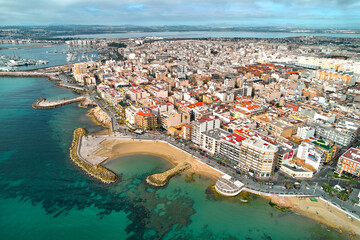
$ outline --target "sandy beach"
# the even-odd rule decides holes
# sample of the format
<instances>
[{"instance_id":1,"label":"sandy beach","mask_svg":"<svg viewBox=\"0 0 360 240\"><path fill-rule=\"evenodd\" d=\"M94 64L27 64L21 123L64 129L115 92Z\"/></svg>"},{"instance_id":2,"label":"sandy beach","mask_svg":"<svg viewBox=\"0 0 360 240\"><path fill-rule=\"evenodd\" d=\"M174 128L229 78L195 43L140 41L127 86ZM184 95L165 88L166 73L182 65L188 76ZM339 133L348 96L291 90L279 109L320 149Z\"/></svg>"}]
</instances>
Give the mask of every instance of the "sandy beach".
<instances>
[{"instance_id":1,"label":"sandy beach","mask_svg":"<svg viewBox=\"0 0 360 240\"><path fill-rule=\"evenodd\" d=\"M106 157L110 160L120 156L122 156L141 153L155 155L166 159L175 165L184 162L190 163L192 167L185 173L193 173L202 175L210 178L216 181L219 177L220 178L223 174L216 170L196 160L193 156L178 149L166 143L159 141L149 141L110 139L105 139L101 144L100 148L95 153L96 156Z\"/></svg>"},{"instance_id":2,"label":"sandy beach","mask_svg":"<svg viewBox=\"0 0 360 240\"><path fill-rule=\"evenodd\" d=\"M312 202L309 198L301 199L297 197L286 197L272 196L271 198L273 202L285 207L291 207L292 210L302 215L313 219L329 226L336 229L350 233L352 239L360 239L360 221L353 219L354 220L349 219L347 214L317 197L318 202Z\"/></svg>"}]
</instances>

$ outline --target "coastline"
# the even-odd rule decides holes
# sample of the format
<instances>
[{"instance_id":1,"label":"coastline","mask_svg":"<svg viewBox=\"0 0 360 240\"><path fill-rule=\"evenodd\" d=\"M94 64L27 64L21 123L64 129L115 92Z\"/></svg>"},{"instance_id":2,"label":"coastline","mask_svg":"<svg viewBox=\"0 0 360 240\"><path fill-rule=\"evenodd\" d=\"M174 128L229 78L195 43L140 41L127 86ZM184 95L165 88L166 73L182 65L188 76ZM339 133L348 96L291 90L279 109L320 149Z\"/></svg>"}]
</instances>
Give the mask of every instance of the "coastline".
<instances>
[{"instance_id":1,"label":"coastline","mask_svg":"<svg viewBox=\"0 0 360 240\"><path fill-rule=\"evenodd\" d=\"M101 142L99 148L94 152L94 156L105 157L109 158L102 163L105 163L119 157L141 153L158 156L165 159L174 165L180 164L188 161L193 167L185 171L185 173L190 174L195 173L206 177L215 181L224 174L212 168L207 165L200 162L189 154L162 141L138 140L106 139ZM301 199L299 197L289 196L279 196L275 195L267 196L261 194L258 196L269 199L273 202L282 207L287 207L291 210L306 217L310 218L337 230L341 233L347 235L352 239L358 239L360 235L360 225L358 220L354 219L351 221L346 213L329 204L325 201L317 197L318 202L311 202L309 198Z\"/></svg>"},{"instance_id":2,"label":"coastline","mask_svg":"<svg viewBox=\"0 0 360 240\"><path fill-rule=\"evenodd\" d=\"M109 135L112 135L112 128L111 119L97 106L93 108L92 108L88 111L87 115L95 124L100 125L106 129L103 130L107 130L107 134ZM106 134L102 134L96 133L93 135L106 135ZM102 132L104 131L99 131Z\"/></svg>"}]
</instances>

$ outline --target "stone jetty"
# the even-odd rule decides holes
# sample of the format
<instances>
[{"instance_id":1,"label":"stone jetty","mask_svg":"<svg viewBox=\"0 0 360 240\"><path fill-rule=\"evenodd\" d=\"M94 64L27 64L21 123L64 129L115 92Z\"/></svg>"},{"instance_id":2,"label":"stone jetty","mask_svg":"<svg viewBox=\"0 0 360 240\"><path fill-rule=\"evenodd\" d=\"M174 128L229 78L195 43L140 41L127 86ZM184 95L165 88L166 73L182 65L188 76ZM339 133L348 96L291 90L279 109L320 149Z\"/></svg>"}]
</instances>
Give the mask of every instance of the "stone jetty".
<instances>
[{"instance_id":1,"label":"stone jetty","mask_svg":"<svg viewBox=\"0 0 360 240\"><path fill-rule=\"evenodd\" d=\"M92 164L88 162L80 156L79 152L80 142L81 137L82 137L88 134L84 128L79 128L75 130L74 131L74 136L72 144L70 148L70 157L73 162L81 168L87 173L93 177L105 183L112 183L116 182L119 178L118 177L115 173L99 164Z\"/></svg>"},{"instance_id":2,"label":"stone jetty","mask_svg":"<svg viewBox=\"0 0 360 240\"><path fill-rule=\"evenodd\" d=\"M146 178L146 182L151 185L156 187L160 187L165 186L168 182L170 178L192 167L191 166L189 163L185 162L177 165L173 168L166 171L162 173L159 173L151 175Z\"/></svg>"},{"instance_id":3,"label":"stone jetty","mask_svg":"<svg viewBox=\"0 0 360 240\"><path fill-rule=\"evenodd\" d=\"M41 98L35 101L32 105L33 108L38 109L52 109L61 106L76 102L80 102L85 100L86 98L82 96L80 97L79 97L71 99L63 99L55 101L49 101L45 99L47 98Z\"/></svg>"}]
</instances>

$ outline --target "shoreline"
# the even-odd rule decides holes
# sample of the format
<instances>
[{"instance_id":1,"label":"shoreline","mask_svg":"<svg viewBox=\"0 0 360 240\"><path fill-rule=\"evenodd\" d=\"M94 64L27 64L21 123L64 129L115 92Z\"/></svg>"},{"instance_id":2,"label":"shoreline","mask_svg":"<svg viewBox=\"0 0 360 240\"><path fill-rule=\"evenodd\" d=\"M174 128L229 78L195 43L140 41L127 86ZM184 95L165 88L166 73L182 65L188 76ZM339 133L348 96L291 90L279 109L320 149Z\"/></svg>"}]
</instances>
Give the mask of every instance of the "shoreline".
<instances>
[{"instance_id":1,"label":"shoreline","mask_svg":"<svg viewBox=\"0 0 360 240\"><path fill-rule=\"evenodd\" d=\"M350 239L360 239L360 222L356 219L352 219L348 218L348 214L329 203L325 200L319 197L316 197L317 201L315 203L308 198L301 199L301 198L293 196L279 196L274 195L270 196L262 196L265 198L269 199L273 202L282 207L289 207L292 211L321 223L336 230L342 234L347 234Z\"/></svg>"},{"instance_id":2,"label":"shoreline","mask_svg":"<svg viewBox=\"0 0 360 240\"><path fill-rule=\"evenodd\" d=\"M351 238L349 239L358 239L360 235L360 225L358 224L358 220L354 219L352 223L346 213L329 204L325 201L319 198L319 205L327 206L327 211L333 214L326 215L325 212L320 210L319 206L314 205L314 203L309 203L310 199L301 200L297 197L291 196L282 197L274 195L268 196L260 194L257 194L258 196L269 199L273 202L283 207L289 207L293 211L337 230L341 233L345 232L349 234ZM215 181L224 174L220 171L198 161L191 154L185 153L192 157L199 165L204 165L196 169L192 168L183 172L191 174L193 173L201 175ZM178 164L180 162L165 154L157 152L160 149L154 148L149 151L140 150L134 151L129 150L128 152L125 151L119 154L115 154L110 158L101 163L101 165L118 157L142 153L158 156L168 161L174 165ZM9 75L0 73L0 77L42 77L49 81L56 81L55 86L75 90L62 85L62 81L56 78L52 78L51 74L45 73L37 73L25 72L27 75ZM184 153L183 151L169 144L162 141L140 140L130 140L108 139L110 141L131 141L139 147L140 144L136 143L138 141L145 143L146 142L159 142ZM107 135L111 129L104 129L94 134L94 136ZM94 122L103 126L101 122L97 121L95 117L89 114L87 114ZM85 170L85 172L93 176L93 175ZM317 209L319 214L316 214L316 210L312 209ZM341 219L339 224L337 219ZM104 141L99 145L102 146ZM82 168L77 162L76 164ZM106 169L104 166L99 166L101 167ZM305 209L308 205L309 209ZM97 149L96 153L100 152ZM313 211L311 212L310 207Z\"/></svg>"},{"instance_id":3,"label":"shoreline","mask_svg":"<svg viewBox=\"0 0 360 240\"><path fill-rule=\"evenodd\" d=\"M110 161L119 157L136 154L148 154L160 157L166 160L175 166L181 163L188 161L193 167L185 171L185 173L190 174L195 173L203 176L215 181L223 175L223 173L201 162L191 155L180 150L169 144L162 141L142 140L116 139L104 139L100 144L98 149L94 152L94 156L109 157L101 164L105 164ZM272 195L268 196L260 194L255 194L261 197L268 199L282 207L289 207L290 210L301 215L312 219L336 230L343 234L347 234L352 237L349 239L357 239L360 235L360 225L358 220L354 218L352 222L346 213L329 204L317 196L318 202L311 202L308 197L301 201L299 197L291 196L282 196ZM190 161L180 156L182 155L170 155L176 151L189 155L193 160ZM170 150L170 153L164 150ZM243 191L250 192L245 190Z\"/></svg>"}]
</instances>

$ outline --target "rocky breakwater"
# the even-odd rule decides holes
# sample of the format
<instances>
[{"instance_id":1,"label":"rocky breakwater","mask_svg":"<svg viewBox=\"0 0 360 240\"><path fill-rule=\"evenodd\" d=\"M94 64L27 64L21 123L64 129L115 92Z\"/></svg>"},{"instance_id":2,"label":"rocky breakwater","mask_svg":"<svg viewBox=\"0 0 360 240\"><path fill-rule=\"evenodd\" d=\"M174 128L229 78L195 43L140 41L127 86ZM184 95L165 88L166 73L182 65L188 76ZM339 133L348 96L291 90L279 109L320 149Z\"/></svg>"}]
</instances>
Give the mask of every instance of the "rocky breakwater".
<instances>
[{"instance_id":1,"label":"rocky breakwater","mask_svg":"<svg viewBox=\"0 0 360 240\"><path fill-rule=\"evenodd\" d=\"M97 106L97 107L90 109L89 114L89 115L96 123L101 125L105 127L107 127L111 126L111 119L101 108Z\"/></svg>"},{"instance_id":2,"label":"rocky breakwater","mask_svg":"<svg viewBox=\"0 0 360 240\"><path fill-rule=\"evenodd\" d=\"M82 137L88 134L84 128L79 128L75 130L74 131L74 135L71 147L70 148L70 157L73 162L81 168L87 173L97 179L105 183L112 183L116 182L119 178L118 177L115 173L108 169L100 165L93 165L88 162L81 157L78 150L79 148L81 137Z\"/></svg>"},{"instance_id":3,"label":"rocky breakwater","mask_svg":"<svg viewBox=\"0 0 360 240\"><path fill-rule=\"evenodd\" d=\"M166 171L162 173L159 173L151 175L146 178L146 182L151 185L157 187L161 187L165 186L168 182L170 178L186 170L191 168L191 166L189 163L185 162L177 165L173 168Z\"/></svg>"}]
</instances>

